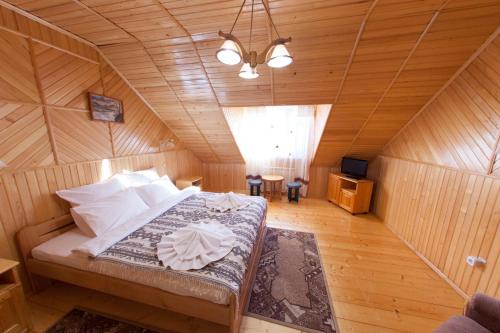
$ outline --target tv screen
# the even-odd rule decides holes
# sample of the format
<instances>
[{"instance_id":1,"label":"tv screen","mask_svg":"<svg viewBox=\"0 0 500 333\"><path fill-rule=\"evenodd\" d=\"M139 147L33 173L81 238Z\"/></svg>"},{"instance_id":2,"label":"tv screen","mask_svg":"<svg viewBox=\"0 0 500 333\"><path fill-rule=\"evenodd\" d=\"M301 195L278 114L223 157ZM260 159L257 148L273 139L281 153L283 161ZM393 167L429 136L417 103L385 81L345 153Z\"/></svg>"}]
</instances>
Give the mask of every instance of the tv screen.
<instances>
[{"instance_id":1,"label":"tv screen","mask_svg":"<svg viewBox=\"0 0 500 333\"><path fill-rule=\"evenodd\" d=\"M342 173L349 175L355 178L365 178L367 173L368 164L367 160L354 159L356 158L343 157L342 159L341 170Z\"/></svg>"}]
</instances>

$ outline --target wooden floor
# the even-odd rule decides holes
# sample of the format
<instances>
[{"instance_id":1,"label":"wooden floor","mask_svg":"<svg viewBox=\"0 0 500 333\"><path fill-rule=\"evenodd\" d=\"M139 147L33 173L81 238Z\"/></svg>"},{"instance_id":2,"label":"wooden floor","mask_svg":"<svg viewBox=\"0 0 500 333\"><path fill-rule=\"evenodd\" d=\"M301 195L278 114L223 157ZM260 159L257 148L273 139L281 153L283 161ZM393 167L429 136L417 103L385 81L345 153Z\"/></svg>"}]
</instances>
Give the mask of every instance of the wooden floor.
<instances>
[{"instance_id":1,"label":"wooden floor","mask_svg":"<svg viewBox=\"0 0 500 333\"><path fill-rule=\"evenodd\" d=\"M272 226L312 232L316 234L329 287L333 307L342 333L353 332L417 332L421 333L430 332L440 323L452 315L461 313L464 301L459 295L428 267L377 219L370 215L353 216L325 201L304 198L299 205L284 202L271 202L268 214L268 224ZM42 332L64 314L77 305L151 327L179 333L192 332L221 332L221 328L215 325L84 289L62 284L57 284L43 292L29 297L34 320L35 332ZM262 332L291 333L300 331L251 318L245 317L242 326L241 333L255 333Z\"/></svg>"}]
</instances>

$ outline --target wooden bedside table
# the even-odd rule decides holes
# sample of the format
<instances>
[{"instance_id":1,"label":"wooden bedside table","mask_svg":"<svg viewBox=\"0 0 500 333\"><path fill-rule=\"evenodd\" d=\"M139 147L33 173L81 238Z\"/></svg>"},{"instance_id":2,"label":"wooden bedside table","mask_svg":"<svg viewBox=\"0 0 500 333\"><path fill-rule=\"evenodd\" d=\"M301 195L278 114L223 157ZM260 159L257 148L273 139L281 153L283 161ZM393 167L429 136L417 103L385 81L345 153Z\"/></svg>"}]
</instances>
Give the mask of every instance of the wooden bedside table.
<instances>
[{"instance_id":1,"label":"wooden bedside table","mask_svg":"<svg viewBox=\"0 0 500 333\"><path fill-rule=\"evenodd\" d=\"M203 187L202 180L204 179L200 176L192 176L194 177L189 177L181 178L176 180L176 185L179 189L183 189L188 187L191 186L198 186L201 190Z\"/></svg>"},{"instance_id":2,"label":"wooden bedside table","mask_svg":"<svg viewBox=\"0 0 500 333\"><path fill-rule=\"evenodd\" d=\"M32 328L29 310L27 306L18 272L17 270L18 262L0 258L0 333L7 333L27 332Z\"/></svg>"}]
</instances>

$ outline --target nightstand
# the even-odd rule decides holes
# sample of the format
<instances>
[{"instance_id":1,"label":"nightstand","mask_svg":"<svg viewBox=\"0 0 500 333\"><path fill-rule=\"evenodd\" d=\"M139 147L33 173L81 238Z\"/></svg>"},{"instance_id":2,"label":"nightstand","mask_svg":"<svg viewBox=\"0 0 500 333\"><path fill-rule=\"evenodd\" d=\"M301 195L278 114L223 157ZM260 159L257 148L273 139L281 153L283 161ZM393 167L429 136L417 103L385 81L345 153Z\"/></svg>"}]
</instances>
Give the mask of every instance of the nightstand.
<instances>
[{"instance_id":1,"label":"nightstand","mask_svg":"<svg viewBox=\"0 0 500 333\"><path fill-rule=\"evenodd\" d=\"M26 332L32 328L29 310L27 306L18 272L17 270L19 263L14 261L4 259L0 259L0 333L11 333Z\"/></svg>"},{"instance_id":2,"label":"nightstand","mask_svg":"<svg viewBox=\"0 0 500 333\"><path fill-rule=\"evenodd\" d=\"M191 186L198 186L201 190L203 187L202 180L204 179L200 176L192 176L194 177L189 177L181 178L176 180L176 185L179 189L183 189L188 187Z\"/></svg>"}]
</instances>

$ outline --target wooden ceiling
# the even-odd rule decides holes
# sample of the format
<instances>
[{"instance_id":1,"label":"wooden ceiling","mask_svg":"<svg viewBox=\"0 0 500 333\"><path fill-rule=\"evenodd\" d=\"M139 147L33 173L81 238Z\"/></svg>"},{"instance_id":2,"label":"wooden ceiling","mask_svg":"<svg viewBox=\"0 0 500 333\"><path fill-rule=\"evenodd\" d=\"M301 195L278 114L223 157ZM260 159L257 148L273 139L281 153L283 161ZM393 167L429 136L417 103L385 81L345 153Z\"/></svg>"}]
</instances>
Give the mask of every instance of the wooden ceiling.
<instances>
[{"instance_id":1,"label":"wooden ceiling","mask_svg":"<svg viewBox=\"0 0 500 333\"><path fill-rule=\"evenodd\" d=\"M266 66L259 66L260 78L249 81L238 78L239 66L226 66L219 63L213 55L222 42L217 37L218 30L229 31L242 0L49 0L8 0L10 4L83 38L96 45L146 100L177 136L204 162L242 162L241 155L225 119L221 107L232 106L299 104L334 104L313 163L320 165L334 165L345 153L370 159L379 153L387 142L401 129L500 25L500 0L267 0L275 23L282 37L291 36L293 40L289 47L296 61L288 68L271 70ZM260 4L256 8L253 43L257 50L262 50L273 37L269 23ZM246 6L234 33L244 44L248 43L249 6Z\"/></svg>"}]
</instances>

